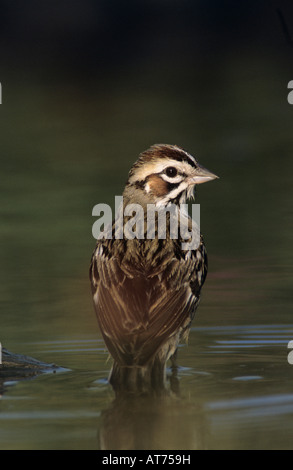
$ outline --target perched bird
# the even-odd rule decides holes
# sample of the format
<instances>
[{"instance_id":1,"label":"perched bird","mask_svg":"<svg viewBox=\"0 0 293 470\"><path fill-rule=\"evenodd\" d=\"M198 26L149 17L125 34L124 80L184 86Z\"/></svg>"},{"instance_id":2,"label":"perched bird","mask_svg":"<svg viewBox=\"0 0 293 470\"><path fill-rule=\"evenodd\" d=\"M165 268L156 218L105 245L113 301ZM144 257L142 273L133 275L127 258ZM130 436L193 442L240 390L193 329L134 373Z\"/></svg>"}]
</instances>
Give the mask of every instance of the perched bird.
<instances>
[{"instance_id":1,"label":"perched bird","mask_svg":"<svg viewBox=\"0 0 293 470\"><path fill-rule=\"evenodd\" d=\"M200 292L207 274L207 256L205 247L201 234L197 248L182 250L182 237L174 238L170 237L170 217L166 219L166 237L162 240L158 235L158 225L156 225L155 236L149 240L146 235L146 211L148 203L165 209L174 204L179 215L183 204L193 195L195 185L215 179L216 175L199 165L196 159L180 147L173 145L158 144L152 146L141 154L130 170L123 194L123 209L130 204L139 204L144 210L144 238L129 238L124 234L122 238L99 238L92 256L90 268L90 278L95 309L100 329L109 352L114 360L110 380L114 388L139 389L146 385L155 387L164 380L166 362L176 353L179 342L187 338L191 323L200 299ZM129 214L122 219L123 227L129 220ZM112 226L113 232L118 221L114 220ZM192 218L186 215L190 228Z\"/></svg>"}]
</instances>

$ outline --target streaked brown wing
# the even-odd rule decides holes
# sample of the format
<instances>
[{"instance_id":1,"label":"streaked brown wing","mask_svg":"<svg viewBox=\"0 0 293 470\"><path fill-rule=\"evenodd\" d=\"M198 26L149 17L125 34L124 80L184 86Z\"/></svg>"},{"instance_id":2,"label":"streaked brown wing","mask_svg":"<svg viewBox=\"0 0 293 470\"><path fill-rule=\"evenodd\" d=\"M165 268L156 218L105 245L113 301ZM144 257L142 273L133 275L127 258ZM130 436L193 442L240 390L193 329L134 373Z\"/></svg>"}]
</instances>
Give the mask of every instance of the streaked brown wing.
<instances>
[{"instance_id":1,"label":"streaked brown wing","mask_svg":"<svg viewBox=\"0 0 293 470\"><path fill-rule=\"evenodd\" d=\"M123 270L123 263L118 262L116 258L108 258L102 250L97 249L92 259L91 270L91 277L95 308L100 328L109 351L115 360L120 364L127 365L135 364L140 365L145 365L164 343L181 329L186 328L190 322L199 299L199 289L195 288L197 282L196 263L196 257L192 255L188 261L183 259L179 260L174 258L160 271L157 267L155 276L147 275L138 269L131 278L128 271Z\"/></svg>"}]
</instances>

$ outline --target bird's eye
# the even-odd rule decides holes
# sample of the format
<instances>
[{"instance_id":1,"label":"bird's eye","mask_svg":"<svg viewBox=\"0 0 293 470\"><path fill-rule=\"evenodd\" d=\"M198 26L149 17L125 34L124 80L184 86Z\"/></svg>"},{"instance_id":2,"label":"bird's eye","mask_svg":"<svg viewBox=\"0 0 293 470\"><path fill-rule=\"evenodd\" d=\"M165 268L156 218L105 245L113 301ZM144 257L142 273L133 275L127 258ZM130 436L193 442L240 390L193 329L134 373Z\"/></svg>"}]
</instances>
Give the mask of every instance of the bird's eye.
<instances>
[{"instance_id":1,"label":"bird's eye","mask_svg":"<svg viewBox=\"0 0 293 470\"><path fill-rule=\"evenodd\" d=\"M167 167L165 171L165 172L168 177L172 177L171 178L176 176L177 174L177 169L174 167Z\"/></svg>"}]
</instances>

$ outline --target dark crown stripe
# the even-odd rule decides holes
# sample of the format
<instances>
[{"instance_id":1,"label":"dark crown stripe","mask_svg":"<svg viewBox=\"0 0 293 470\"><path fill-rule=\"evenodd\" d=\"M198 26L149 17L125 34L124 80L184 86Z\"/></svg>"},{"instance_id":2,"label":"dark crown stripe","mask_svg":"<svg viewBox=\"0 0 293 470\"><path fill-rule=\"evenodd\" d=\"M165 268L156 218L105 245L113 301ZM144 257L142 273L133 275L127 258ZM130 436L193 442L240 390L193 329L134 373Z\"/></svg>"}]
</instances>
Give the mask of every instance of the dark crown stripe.
<instances>
[{"instance_id":1,"label":"dark crown stripe","mask_svg":"<svg viewBox=\"0 0 293 470\"><path fill-rule=\"evenodd\" d=\"M133 176L137 168L143 165L147 162L151 162L157 160L158 158L163 159L172 159L179 162L187 162L191 166L195 168L197 167L196 161L195 161L181 148L176 146L170 145L161 144L157 144L152 146L148 149L140 154L138 159L131 168L129 172L129 178Z\"/></svg>"},{"instance_id":2,"label":"dark crown stripe","mask_svg":"<svg viewBox=\"0 0 293 470\"><path fill-rule=\"evenodd\" d=\"M162 144L158 144L152 146L144 152L140 154L140 159L145 160L143 161L155 159L159 157L160 158L172 159L180 162L184 161L188 162L191 166L196 167L196 165L194 161L182 148L174 146Z\"/></svg>"}]
</instances>

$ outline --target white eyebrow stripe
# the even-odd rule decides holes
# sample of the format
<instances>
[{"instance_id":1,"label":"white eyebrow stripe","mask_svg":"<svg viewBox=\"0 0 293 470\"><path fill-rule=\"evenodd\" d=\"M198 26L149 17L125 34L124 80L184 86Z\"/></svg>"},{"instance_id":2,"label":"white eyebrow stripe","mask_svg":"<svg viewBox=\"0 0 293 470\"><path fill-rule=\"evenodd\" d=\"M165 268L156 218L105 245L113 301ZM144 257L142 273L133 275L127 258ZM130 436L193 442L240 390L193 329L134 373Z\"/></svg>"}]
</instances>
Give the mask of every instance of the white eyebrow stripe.
<instances>
[{"instance_id":1,"label":"white eyebrow stripe","mask_svg":"<svg viewBox=\"0 0 293 470\"><path fill-rule=\"evenodd\" d=\"M180 173L184 173L188 174L191 170L191 166L188 162L184 161L180 162L176 160L169 158L171 159L164 159L158 162L151 161L146 163L139 168L135 170L135 171L129 179L130 184L137 181L145 180L147 176L148 176L154 173L162 173L166 168L170 166L174 166ZM176 181L174 178L173 180L175 183ZM192 169L194 168L192 165Z\"/></svg>"}]
</instances>

